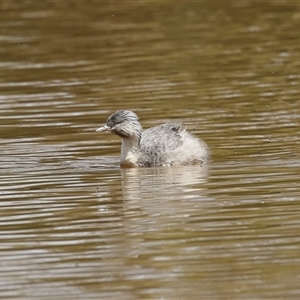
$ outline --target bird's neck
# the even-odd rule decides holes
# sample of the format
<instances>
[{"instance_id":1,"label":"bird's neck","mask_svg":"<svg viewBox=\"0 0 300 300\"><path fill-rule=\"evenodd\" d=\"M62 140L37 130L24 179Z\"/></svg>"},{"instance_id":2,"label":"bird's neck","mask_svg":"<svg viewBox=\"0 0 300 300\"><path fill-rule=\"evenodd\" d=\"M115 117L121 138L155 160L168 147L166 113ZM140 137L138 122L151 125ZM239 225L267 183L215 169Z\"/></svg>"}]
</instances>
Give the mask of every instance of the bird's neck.
<instances>
[{"instance_id":1,"label":"bird's neck","mask_svg":"<svg viewBox=\"0 0 300 300\"><path fill-rule=\"evenodd\" d=\"M121 157L121 162L120 162L122 167L130 167L137 166L138 158L140 153L139 144L139 140L140 139L131 137L129 138L124 138L123 136L122 140Z\"/></svg>"}]
</instances>

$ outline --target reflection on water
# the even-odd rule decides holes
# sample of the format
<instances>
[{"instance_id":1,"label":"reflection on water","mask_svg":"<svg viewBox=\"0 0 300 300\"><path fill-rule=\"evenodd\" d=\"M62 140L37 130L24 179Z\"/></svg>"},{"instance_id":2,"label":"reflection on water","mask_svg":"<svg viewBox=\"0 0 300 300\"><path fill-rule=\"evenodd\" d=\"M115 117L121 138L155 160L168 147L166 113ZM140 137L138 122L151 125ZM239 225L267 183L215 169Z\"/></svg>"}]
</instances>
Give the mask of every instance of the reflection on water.
<instances>
[{"instance_id":1,"label":"reflection on water","mask_svg":"<svg viewBox=\"0 0 300 300\"><path fill-rule=\"evenodd\" d=\"M272 1L262 3L242 2L181 2L131 3L111 1L104 5L94 2L81 2L25 1L21 2L1 1L0 6L0 73L0 128L1 132L0 179L0 294L3 299L54 299L299 299L299 205L299 52L299 3ZM212 161L208 170L198 166L163 168L119 169L120 138L109 135L98 135L95 130L117 109L130 109L138 114L145 129L168 120L181 120L193 134L205 140L212 151Z\"/></svg>"},{"instance_id":2,"label":"reflection on water","mask_svg":"<svg viewBox=\"0 0 300 300\"><path fill-rule=\"evenodd\" d=\"M126 210L138 210L142 215L141 224L134 221L134 227L139 226L140 230L144 227L142 224L147 223L146 232L151 228L151 231L161 231L165 226L169 227L172 222L184 222L201 206L200 202L209 200L208 195L204 193L202 185L205 181L207 174L207 167L190 166L188 167L160 168L144 168L122 169L122 196ZM166 223L164 218L168 218L169 221Z\"/></svg>"},{"instance_id":3,"label":"reflection on water","mask_svg":"<svg viewBox=\"0 0 300 300\"><path fill-rule=\"evenodd\" d=\"M207 176L208 170L208 166L188 166L184 167L165 168L163 167L153 168L138 168L122 169L122 179L124 200L137 200L149 196L153 198L164 200L174 198L178 199L178 195L181 195L184 199L188 197L188 193L197 189L196 186L201 190L201 185Z\"/></svg>"}]
</instances>

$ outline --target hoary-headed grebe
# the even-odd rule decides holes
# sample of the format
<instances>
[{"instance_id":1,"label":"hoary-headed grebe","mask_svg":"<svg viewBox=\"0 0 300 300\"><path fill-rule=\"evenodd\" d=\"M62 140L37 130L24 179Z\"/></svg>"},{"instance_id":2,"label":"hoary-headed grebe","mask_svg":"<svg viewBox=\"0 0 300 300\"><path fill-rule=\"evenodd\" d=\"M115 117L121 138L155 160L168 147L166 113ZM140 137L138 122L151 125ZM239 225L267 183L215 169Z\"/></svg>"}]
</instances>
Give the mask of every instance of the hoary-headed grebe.
<instances>
[{"instance_id":1,"label":"hoary-headed grebe","mask_svg":"<svg viewBox=\"0 0 300 300\"><path fill-rule=\"evenodd\" d=\"M134 112L127 110L119 110L111 115L104 126L96 130L101 132L108 131L122 137L121 159L120 161L121 167L139 167L162 166L197 165L201 165L209 160L209 150L205 142L186 131L186 127L180 123L174 122L169 122L143 131L138 117Z\"/></svg>"}]
</instances>

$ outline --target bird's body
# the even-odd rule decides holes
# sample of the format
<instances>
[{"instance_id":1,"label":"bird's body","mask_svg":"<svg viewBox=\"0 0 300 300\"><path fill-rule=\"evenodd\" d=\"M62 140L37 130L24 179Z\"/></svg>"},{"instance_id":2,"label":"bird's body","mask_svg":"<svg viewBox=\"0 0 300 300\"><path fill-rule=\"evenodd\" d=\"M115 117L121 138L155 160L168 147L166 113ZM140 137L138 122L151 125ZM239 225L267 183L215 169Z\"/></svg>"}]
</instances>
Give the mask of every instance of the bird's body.
<instances>
[{"instance_id":1,"label":"bird's body","mask_svg":"<svg viewBox=\"0 0 300 300\"><path fill-rule=\"evenodd\" d=\"M122 167L140 167L163 166L193 165L197 164L201 165L209 160L209 150L205 142L195 137L191 134L187 132L185 126L179 123L173 122L169 122L143 131L138 118L134 112L126 110L120 110L111 115L107 120L106 124L96 131L109 131L122 137L121 159L120 163Z\"/></svg>"}]
</instances>

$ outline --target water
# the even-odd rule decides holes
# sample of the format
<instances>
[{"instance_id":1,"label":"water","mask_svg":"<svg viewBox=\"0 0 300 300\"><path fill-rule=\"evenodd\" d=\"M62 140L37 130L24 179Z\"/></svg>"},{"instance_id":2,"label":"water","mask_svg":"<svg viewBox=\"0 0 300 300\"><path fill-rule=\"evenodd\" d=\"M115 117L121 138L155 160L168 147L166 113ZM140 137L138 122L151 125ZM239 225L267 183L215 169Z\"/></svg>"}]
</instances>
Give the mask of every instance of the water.
<instances>
[{"instance_id":1,"label":"water","mask_svg":"<svg viewBox=\"0 0 300 300\"><path fill-rule=\"evenodd\" d=\"M0 236L0 299L285 299L298 299L300 293L299 182L299 31L300 9L299 4L273 1L267 3L233 2L222 3L114 2L7 2L0 3L0 75L0 124L1 136L0 175L1 223ZM119 169L120 140L115 136L96 132L110 114L119 109L131 109L139 115L143 128L158 125L167 120L182 120L191 132L205 140L212 151L212 160L208 168L189 167L167 168Z\"/></svg>"}]
</instances>

